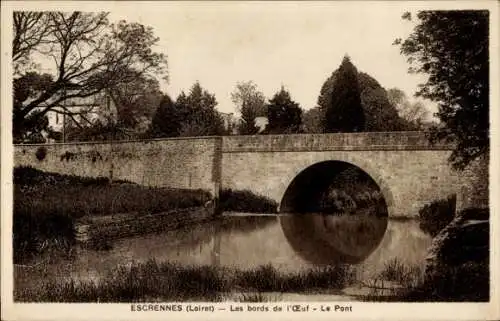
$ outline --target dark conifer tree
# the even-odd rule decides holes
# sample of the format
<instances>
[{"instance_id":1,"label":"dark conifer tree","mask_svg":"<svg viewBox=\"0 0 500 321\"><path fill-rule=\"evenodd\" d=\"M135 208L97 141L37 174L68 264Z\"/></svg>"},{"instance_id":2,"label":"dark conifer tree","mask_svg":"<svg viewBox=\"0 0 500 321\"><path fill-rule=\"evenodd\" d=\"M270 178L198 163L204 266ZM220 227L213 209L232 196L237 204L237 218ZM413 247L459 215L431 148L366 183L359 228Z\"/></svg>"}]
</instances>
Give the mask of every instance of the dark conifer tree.
<instances>
[{"instance_id":1,"label":"dark conifer tree","mask_svg":"<svg viewBox=\"0 0 500 321\"><path fill-rule=\"evenodd\" d=\"M150 137L174 137L179 135L180 124L181 120L181 115L177 109L175 104L168 95L164 95L164 96L160 103L152 120L150 131Z\"/></svg>"},{"instance_id":2,"label":"dark conifer tree","mask_svg":"<svg viewBox=\"0 0 500 321\"><path fill-rule=\"evenodd\" d=\"M269 102L267 107L268 115L268 124L265 132L269 134L299 133L300 131L302 119L302 110L299 105L291 99L289 92L282 87L280 91L274 95L274 96Z\"/></svg>"},{"instance_id":3,"label":"dark conifer tree","mask_svg":"<svg viewBox=\"0 0 500 321\"><path fill-rule=\"evenodd\" d=\"M348 56L345 56L338 70L337 78L332 89L331 103L327 108L325 113L324 126L325 132L359 132L365 130L365 117L361 101L360 90L358 80L358 74L356 68L351 62Z\"/></svg>"}]
</instances>

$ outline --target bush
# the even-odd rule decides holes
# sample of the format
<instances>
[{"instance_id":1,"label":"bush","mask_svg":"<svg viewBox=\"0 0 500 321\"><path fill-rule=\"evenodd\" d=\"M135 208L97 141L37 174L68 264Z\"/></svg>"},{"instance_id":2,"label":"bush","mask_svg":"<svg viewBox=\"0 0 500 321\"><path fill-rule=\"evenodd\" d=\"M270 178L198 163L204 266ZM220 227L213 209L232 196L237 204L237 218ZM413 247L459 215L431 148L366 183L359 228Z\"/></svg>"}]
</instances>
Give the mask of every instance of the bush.
<instances>
[{"instance_id":1,"label":"bush","mask_svg":"<svg viewBox=\"0 0 500 321\"><path fill-rule=\"evenodd\" d=\"M456 200L456 195L450 195L447 199L443 199L435 201L429 204L424 205L424 207L419 210L420 228L426 233L434 237L445 227L452 221L455 216Z\"/></svg>"},{"instance_id":2,"label":"bush","mask_svg":"<svg viewBox=\"0 0 500 321\"><path fill-rule=\"evenodd\" d=\"M40 161L44 160L47 154L47 150L46 148L42 146L37 149L35 154L37 159Z\"/></svg>"},{"instance_id":3,"label":"bush","mask_svg":"<svg viewBox=\"0 0 500 321\"><path fill-rule=\"evenodd\" d=\"M219 199L220 203L220 210L223 211L246 212L253 213L277 213L278 203L266 197L254 194L253 192L247 190L239 191L234 191L230 189L221 190Z\"/></svg>"},{"instance_id":4,"label":"bush","mask_svg":"<svg viewBox=\"0 0 500 321\"><path fill-rule=\"evenodd\" d=\"M489 302L489 264L486 262L475 263L477 262L467 262L467 263L455 266L449 266L443 270L447 271L432 278L427 278L423 284L400 297L400 301L421 301L468 302Z\"/></svg>"}]
</instances>

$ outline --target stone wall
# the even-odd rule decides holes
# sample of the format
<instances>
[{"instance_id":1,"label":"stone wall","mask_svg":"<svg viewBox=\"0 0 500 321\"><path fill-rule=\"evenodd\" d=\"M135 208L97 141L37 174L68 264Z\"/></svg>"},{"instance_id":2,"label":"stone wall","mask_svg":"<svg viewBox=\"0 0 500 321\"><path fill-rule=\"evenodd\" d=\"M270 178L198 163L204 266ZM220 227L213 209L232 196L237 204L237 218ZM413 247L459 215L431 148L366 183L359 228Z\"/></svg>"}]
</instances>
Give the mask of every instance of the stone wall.
<instances>
[{"instance_id":1,"label":"stone wall","mask_svg":"<svg viewBox=\"0 0 500 321\"><path fill-rule=\"evenodd\" d=\"M222 180L222 187L240 190L249 190L253 192L270 198L280 203L292 181L298 174L316 163L334 160L348 163L359 168L367 173L380 187L389 208L389 216L416 216L423 205L436 199L445 198L449 195L458 192L460 185L460 176L449 168L447 161L450 152L445 150L385 151L330 151L294 152L290 151L268 152L237 152L223 153L222 164L223 171ZM308 189L307 185L301 188Z\"/></svg>"},{"instance_id":2,"label":"stone wall","mask_svg":"<svg viewBox=\"0 0 500 321\"><path fill-rule=\"evenodd\" d=\"M75 222L76 240L81 243L98 244L102 240L110 240L171 230L184 226L213 219L213 206L207 206L174 210L169 212L146 215L139 213L127 213L118 215L100 216L89 216L80 218Z\"/></svg>"},{"instance_id":3,"label":"stone wall","mask_svg":"<svg viewBox=\"0 0 500 321\"><path fill-rule=\"evenodd\" d=\"M107 143L85 143L34 145L16 145L14 151L14 160L15 166L31 166L44 171L91 177L107 177L114 180L119 179L126 180L147 186L208 190L215 194L218 190L217 184L220 180L219 151L220 137L205 138L173 139Z\"/></svg>"},{"instance_id":4,"label":"stone wall","mask_svg":"<svg viewBox=\"0 0 500 321\"><path fill-rule=\"evenodd\" d=\"M304 151L308 152L315 151L351 150L448 150L450 146L443 144L430 145L426 133L422 132L373 132L365 133L343 133L320 134L267 135L239 136L233 136L223 137L222 148L222 153L239 152L255 152Z\"/></svg>"},{"instance_id":5,"label":"stone wall","mask_svg":"<svg viewBox=\"0 0 500 321\"><path fill-rule=\"evenodd\" d=\"M458 208L478 202L487 203L488 181L487 161L470 167L466 172L454 172L447 163L452 147L442 144L430 145L424 132L391 132L379 133L268 135L163 139L130 142L33 145L16 145L14 159L16 166L27 165L46 171L93 177L103 176L113 179L122 179L148 186L209 190L217 197L220 188L247 190L270 198L280 203L290 184L299 173L315 163L332 160L346 162L358 167L370 175L379 186L389 206L389 214L395 216L414 216L423 205L437 199L445 198L451 194L457 194ZM471 194L471 186L481 186L472 190L476 192Z\"/></svg>"}]
</instances>

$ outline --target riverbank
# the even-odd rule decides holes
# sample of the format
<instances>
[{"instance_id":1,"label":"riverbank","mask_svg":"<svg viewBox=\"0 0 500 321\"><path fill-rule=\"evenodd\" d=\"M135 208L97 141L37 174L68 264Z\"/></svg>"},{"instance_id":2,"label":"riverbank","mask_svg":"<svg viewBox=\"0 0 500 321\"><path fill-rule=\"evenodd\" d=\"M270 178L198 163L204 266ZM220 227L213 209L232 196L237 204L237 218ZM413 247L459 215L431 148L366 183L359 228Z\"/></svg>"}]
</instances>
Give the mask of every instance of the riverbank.
<instances>
[{"instance_id":1,"label":"riverbank","mask_svg":"<svg viewBox=\"0 0 500 321\"><path fill-rule=\"evenodd\" d=\"M194 208L199 208L195 212L203 212L202 219L206 218L208 211L214 212L210 202L212 198L209 192L200 190L179 190L167 188L143 186L124 181L110 181L104 178L92 178L44 172L30 167L16 167L14 171L14 198L13 231L14 262L18 263L51 251L69 252L77 240L77 236L85 238L85 230L96 236L101 230L104 236L108 235L114 237L120 234L120 224L124 224L123 234L138 233L142 229L146 232L157 228L151 223L158 223L159 225L178 226L186 212L192 212ZM123 221L118 218L129 217ZM148 219L139 219L145 215ZM181 214L175 215L179 210ZM168 222L171 217L173 222ZM139 224L133 224L139 220Z\"/></svg>"}]
</instances>

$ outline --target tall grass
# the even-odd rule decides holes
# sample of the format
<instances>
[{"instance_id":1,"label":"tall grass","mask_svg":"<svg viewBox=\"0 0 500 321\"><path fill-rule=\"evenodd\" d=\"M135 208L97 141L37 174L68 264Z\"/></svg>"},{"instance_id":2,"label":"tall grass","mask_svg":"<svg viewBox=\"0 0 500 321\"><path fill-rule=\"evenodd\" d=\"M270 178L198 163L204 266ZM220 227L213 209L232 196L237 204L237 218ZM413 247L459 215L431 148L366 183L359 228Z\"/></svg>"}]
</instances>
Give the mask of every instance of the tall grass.
<instances>
[{"instance_id":1,"label":"tall grass","mask_svg":"<svg viewBox=\"0 0 500 321\"><path fill-rule=\"evenodd\" d=\"M35 288L15 289L15 299L27 302L139 302L163 300L167 301L204 300L217 301L222 297L218 294L226 289L226 285L218 270L209 266L189 267L181 268L174 264L167 263L159 264L152 260L145 263L134 263L129 266L120 266L100 280L90 281L79 281L73 280L65 281L50 280Z\"/></svg>"},{"instance_id":2,"label":"tall grass","mask_svg":"<svg viewBox=\"0 0 500 321\"><path fill-rule=\"evenodd\" d=\"M282 294L268 294L261 292L252 292L250 293L242 293L238 296L237 301L240 302L248 303L257 302L274 302L281 301L282 299Z\"/></svg>"},{"instance_id":3,"label":"tall grass","mask_svg":"<svg viewBox=\"0 0 500 321\"><path fill-rule=\"evenodd\" d=\"M414 288L423 282L424 267L416 265L408 265L399 260L400 259L395 258L395 259L390 260L384 265L384 269L379 275L379 279L395 282L399 284L406 289Z\"/></svg>"},{"instance_id":4,"label":"tall grass","mask_svg":"<svg viewBox=\"0 0 500 321\"><path fill-rule=\"evenodd\" d=\"M250 293L294 291L292 292L310 291L315 288L328 289L340 289L350 282L353 275L347 267L335 267L320 269L299 273L283 273L270 266L265 266L246 271L208 266L180 266L169 263L158 263L153 260L143 263L135 263L128 267L120 266L99 281L83 281L79 282L72 280L64 282L53 280L49 280L34 288L15 288L14 294L15 300L26 302L134 302L157 301L184 301L188 300L217 301L223 300L231 290L248 291ZM266 300L261 296L249 295L243 300Z\"/></svg>"},{"instance_id":5,"label":"tall grass","mask_svg":"<svg viewBox=\"0 0 500 321\"><path fill-rule=\"evenodd\" d=\"M14 170L14 212L36 213L37 216L46 215L59 215L77 218L86 215L106 215L114 213L141 212L154 213L166 211L177 208L185 208L203 205L211 198L210 193L200 190L188 190L148 187L122 181L110 183L106 178L90 178L42 172L32 168L21 167Z\"/></svg>"},{"instance_id":6,"label":"tall grass","mask_svg":"<svg viewBox=\"0 0 500 321\"><path fill-rule=\"evenodd\" d=\"M354 277L353 269L346 265L330 266L321 268L320 267L297 273L284 273L279 271L269 264L257 268L253 270L241 271L237 271L234 279L237 286L244 288L249 288L258 291L270 291L287 292L292 291L296 292L305 291L309 291L313 289L326 289L324 288L339 289L343 288L348 284L353 281Z\"/></svg>"}]
</instances>

